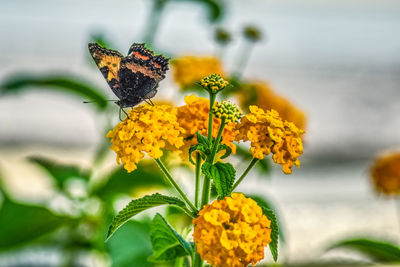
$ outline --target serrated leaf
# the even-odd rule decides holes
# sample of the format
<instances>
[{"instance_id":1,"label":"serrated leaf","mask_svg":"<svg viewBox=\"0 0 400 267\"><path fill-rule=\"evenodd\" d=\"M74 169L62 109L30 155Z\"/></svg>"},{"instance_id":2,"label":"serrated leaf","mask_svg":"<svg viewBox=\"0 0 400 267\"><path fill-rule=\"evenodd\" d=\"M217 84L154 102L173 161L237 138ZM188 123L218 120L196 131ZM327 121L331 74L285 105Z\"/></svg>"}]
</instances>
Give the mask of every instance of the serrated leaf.
<instances>
[{"instance_id":1,"label":"serrated leaf","mask_svg":"<svg viewBox=\"0 0 400 267\"><path fill-rule=\"evenodd\" d=\"M276 208L271 201L264 196L252 195L245 194L247 195L245 196L252 198L253 200L257 202L260 207L264 207L273 210L277 219L279 228L279 235L280 241L284 243L285 241L285 237L282 225L282 221L280 219L278 215L279 215Z\"/></svg>"},{"instance_id":2,"label":"serrated leaf","mask_svg":"<svg viewBox=\"0 0 400 267\"><path fill-rule=\"evenodd\" d=\"M64 92L79 96L82 101L93 101L92 106L96 107L101 110L104 110L108 105L107 99L105 95L101 94L99 90L92 86L87 82L83 81L79 78L70 76L60 75L42 75L44 76L25 74L18 74L9 78L0 85L0 89L2 94L16 93L32 89L33 88Z\"/></svg>"},{"instance_id":3,"label":"serrated leaf","mask_svg":"<svg viewBox=\"0 0 400 267\"><path fill-rule=\"evenodd\" d=\"M109 228L106 240L108 240L117 229L127 221L134 216L141 212L150 208L158 206L167 204L174 205L181 208L185 209L185 203L176 197L165 196L157 193L152 195L148 195L138 199L133 200L122 210L114 218Z\"/></svg>"},{"instance_id":4,"label":"serrated leaf","mask_svg":"<svg viewBox=\"0 0 400 267\"><path fill-rule=\"evenodd\" d=\"M278 240L279 228L277 219L275 214L272 210L265 207L261 207L264 215L271 221L271 242L269 243L269 247L274 260L276 262L278 258Z\"/></svg>"},{"instance_id":5,"label":"serrated leaf","mask_svg":"<svg viewBox=\"0 0 400 267\"><path fill-rule=\"evenodd\" d=\"M68 179L73 178L80 179L86 181L89 179L89 170L84 170L80 167L75 165L71 165L63 164L56 162L54 160L39 156L31 156L27 158L29 161L38 165L44 169L54 180L56 184L59 189L64 189L65 183Z\"/></svg>"},{"instance_id":6,"label":"serrated leaf","mask_svg":"<svg viewBox=\"0 0 400 267\"><path fill-rule=\"evenodd\" d=\"M189 149L189 161L194 165L196 164L193 159L192 154L195 152L199 152L201 156L202 160L203 158L204 160L209 153L209 150L202 144L196 144L198 145L191 146Z\"/></svg>"},{"instance_id":7,"label":"serrated leaf","mask_svg":"<svg viewBox=\"0 0 400 267\"><path fill-rule=\"evenodd\" d=\"M224 156L223 154L220 158L222 159L226 158L231 155L232 151L232 149L228 146L225 144L220 144L218 147L218 151L216 152L219 152L223 150L225 150Z\"/></svg>"},{"instance_id":8,"label":"serrated leaf","mask_svg":"<svg viewBox=\"0 0 400 267\"><path fill-rule=\"evenodd\" d=\"M235 175L236 171L230 163L226 163L218 162L213 164L206 162L202 166L202 170L203 174L213 180L218 194L218 198L221 199L230 194L235 179Z\"/></svg>"},{"instance_id":9,"label":"serrated leaf","mask_svg":"<svg viewBox=\"0 0 400 267\"><path fill-rule=\"evenodd\" d=\"M350 239L342 240L334 244L327 249L329 250L339 248L343 248L348 249L359 252L365 255L378 262L385 262L389 263L400 262L400 247L392 243L383 241L364 238L356 238Z\"/></svg>"},{"instance_id":10,"label":"serrated leaf","mask_svg":"<svg viewBox=\"0 0 400 267\"><path fill-rule=\"evenodd\" d=\"M188 242L173 229L168 223L161 215L157 213L154 218L151 227L151 231L150 236L154 254L148 259L155 262L162 262L169 261L182 256L188 255L192 255L192 249L190 243Z\"/></svg>"},{"instance_id":11,"label":"serrated leaf","mask_svg":"<svg viewBox=\"0 0 400 267\"><path fill-rule=\"evenodd\" d=\"M207 147L209 147L211 144L207 137L206 137L202 135L198 132L196 132L196 136L197 138L198 144L202 144L206 146Z\"/></svg>"}]
</instances>

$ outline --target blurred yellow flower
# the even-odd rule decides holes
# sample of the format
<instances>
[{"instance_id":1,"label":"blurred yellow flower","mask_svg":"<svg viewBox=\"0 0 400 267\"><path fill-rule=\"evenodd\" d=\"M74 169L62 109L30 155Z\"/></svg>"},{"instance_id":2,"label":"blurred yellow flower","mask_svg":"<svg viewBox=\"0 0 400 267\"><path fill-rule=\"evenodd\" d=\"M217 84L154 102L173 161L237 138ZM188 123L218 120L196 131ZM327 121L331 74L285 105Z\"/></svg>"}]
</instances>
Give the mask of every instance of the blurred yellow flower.
<instances>
[{"instance_id":1,"label":"blurred yellow flower","mask_svg":"<svg viewBox=\"0 0 400 267\"><path fill-rule=\"evenodd\" d=\"M254 158L262 159L267 155L273 153L272 158L276 164L281 164L283 172L287 174L291 174L293 165L300 166L300 162L297 158L303 153L303 145L301 135L305 132L302 130L297 128L294 123L282 120L277 111L273 110L264 112L264 110L256 106L249 106L250 113L245 115L238 126L239 133L236 137L236 140L245 142L250 140L251 144L250 152Z\"/></svg>"},{"instance_id":2,"label":"blurred yellow flower","mask_svg":"<svg viewBox=\"0 0 400 267\"><path fill-rule=\"evenodd\" d=\"M206 137L208 132L209 100L207 99L193 95L185 96L185 105L178 107L177 119L180 127L184 129L183 131L184 145L178 149L182 151L182 159L188 159L188 153L190 146L197 144L196 132L198 132ZM225 144L231 148L233 153L236 153L236 147L233 142L237 133L235 129L237 123L231 122L226 124L222 134L222 144ZM212 135L215 139L218 133L218 130L221 124L221 119L219 119L214 116L213 121L213 128Z\"/></svg>"},{"instance_id":3,"label":"blurred yellow flower","mask_svg":"<svg viewBox=\"0 0 400 267\"><path fill-rule=\"evenodd\" d=\"M128 117L123 121L116 125L114 129L108 132L107 138L111 138L111 149L116 152L117 156L116 160L118 164L123 163L125 169L130 172L137 168L136 164L144 157L145 153L149 156L156 159L161 157L163 153L161 149L170 146L176 149L183 145L183 141L182 134L183 130L179 125L177 121L177 109L169 105L157 105L153 106L147 105L141 105L131 110Z\"/></svg>"},{"instance_id":4,"label":"blurred yellow flower","mask_svg":"<svg viewBox=\"0 0 400 267\"><path fill-rule=\"evenodd\" d=\"M371 175L374 186L377 192L381 193L385 195L400 195L400 152L394 152L389 154L384 155L376 159L376 160L371 168Z\"/></svg>"},{"instance_id":5,"label":"blurred yellow flower","mask_svg":"<svg viewBox=\"0 0 400 267\"><path fill-rule=\"evenodd\" d=\"M280 115L282 119L295 123L298 128L305 129L306 127L306 116L304 112L295 106L287 99L276 94L273 91L267 83L257 82L250 82L252 83L245 84L237 91L237 95L241 106L243 107L247 107L251 105L255 105L265 110L275 109Z\"/></svg>"},{"instance_id":6,"label":"blurred yellow flower","mask_svg":"<svg viewBox=\"0 0 400 267\"><path fill-rule=\"evenodd\" d=\"M255 264L264 258L264 249L271 241L271 221L263 214L261 209L253 199L247 198L242 194L238 193L233 193L231 197L227 197L223 200L216 200L210 204L205 205L198 215L193 221L194 228L193 237L198 252L203 260L205 260L213 266L224 267L243 267L249 264Z\"/></svg>"},{"instance_id":7,"label":"blurred yellow flower","mask_svg":"<svg viewBox=\"0 0 400 267\"><path fill-rule=\"evenodd\" d=\"M202 78L214 73L217 73L224 77L224 72L222 66L222 64L218 58L212 57L185 56L179 58L175 59L171 62L172 66L173 74L174 81L179 84L181 88L187 87L192 85L196 82L199 82Z\"/></svg>"}]
</instances>

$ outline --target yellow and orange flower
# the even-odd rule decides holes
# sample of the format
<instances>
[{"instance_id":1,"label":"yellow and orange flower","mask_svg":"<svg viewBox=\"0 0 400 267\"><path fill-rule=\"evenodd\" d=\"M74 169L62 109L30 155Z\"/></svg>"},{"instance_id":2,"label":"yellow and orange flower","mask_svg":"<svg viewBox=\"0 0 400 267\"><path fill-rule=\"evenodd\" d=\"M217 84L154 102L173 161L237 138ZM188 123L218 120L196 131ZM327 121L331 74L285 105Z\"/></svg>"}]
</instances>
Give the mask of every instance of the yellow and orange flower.
<instances>
[{"instance_id":1,"label":"yellow and orange flower","mask_svg":"<svg viewBox=\"0 0 400 267\"><path fill-rule=\"evenodd\" d=\"M257 82L251 82L253 83L244 84L237 92L238 99L241 106L246 108L251 105L255 105L261 108L265 111L272 109L276 110L280 115L281 119L295 123L296 126L302 129L306 129L306 117L305 113L294 105L287 99L283 97L276 94L267 83Z\"/></svg>"},{"instance_id":2,"label":"yellow and orange flower","mask_svg":"<svg viewBox=\"0 0 400 267\"><path fill-rule=\"evenodd\" d=\"M188 153L190 146L197 144L196 133L197 132L207 137L208 129L209 107L210 103L208 99L193 95L185 96L185 105L178 107L177 119L180 127L184 129L183 131L184 145L178 149L182 151L182 157L186 160L188 157ZM222 144L225 144L232 149L232 153L236 153L236 146L233 142L238 131L235 130L236 124L235 122L230 122L225 125L222 135ZM212 135L215 139L218 133L218 130L221 124L221 120L213 116L213 128Z\"/></svg>"},{"instance_id":3,"label":"yellow and orange flower","mask_svg":"<svg viewBox=\"0 0 400 267\"><path fill-rule=\"evenodd\" d=\"M202 78L214 73L217 73L224 77L224 72L222 66L222 64L218 58L212 57L185 56L184 56L179 58L175 59L171 62L172 66L173 74L174 81L182 88L184 88L192 85L196 82L199 82Z\"/></svg>"},{"instance_id":4,"label":"yellow and orange flower","mask_svg":"<svg viewBox=\"0 0 400 267\"><path fill-rule=\"evenodd\" d=\"M262 212L262 210L255 201L250 198L246 198L243 194L237 193L233 193L231 197L226 197L222 200L216 200L210 204L205 205L199 213L198 217L193 220L194 227L193 238L198 252L202 259L206 261L213 266L224 267L244 267L250 264L255 264L264 258L264 249L271 241L271 222Z\"/></svg>"},{"instance_id":5,"label":"yellow and orange flower","mask_svg":"<svg viewBox=\"0 0 400 267\"><path fill-rule=\"evenodd\" d=\"M116 125L114 129L108 132L107 137L111 139L112 144L111 149L115 151L117 155L116 159L118 164L123 163L125 169L130 172L136 169L138 163L146 154L151 157L156 159L161 157L163 153L162 149L168 146L172 147L176 149L183 145L183 139L182 134L184 129L179 126L177 119L177 109L167 105L157 105L153 106L147 105L140 105L130 111L129 116L123 121Z\"/></svg>"},{"instance_id":6,"label":"yellow and orange flower","mask_svg":"<svg viewBox=\"0 0 400 267\"><path fill-rule=\"evenodd\" d=\"M380 157L376 160L371 168L371 175L373 184L377 192L386 195L400 195L400 152L393 152L388 154L387 154Z\"/></svg>"},{"instance_id":7,"label":"yellow and orange flower","mask_svg":"<svg viewBox=\"0 0 400 267\"><path fill-rule=\"evenodd\" d=\"M300 162L297 158L303 153L303 145L301 137L304 132L303 130L297 128L293 122L283 121L276 110L266 111L256 106L249 106L250 113L245 115L238 126L239 133L236 137L236 141L251 142L250 152L254 158L262 159L267 155L273 153L272 159L273 159L275 163L282 165L283 172L287 174L291 174L293 165L300 166Z\"/></svg>"}]
</instances>

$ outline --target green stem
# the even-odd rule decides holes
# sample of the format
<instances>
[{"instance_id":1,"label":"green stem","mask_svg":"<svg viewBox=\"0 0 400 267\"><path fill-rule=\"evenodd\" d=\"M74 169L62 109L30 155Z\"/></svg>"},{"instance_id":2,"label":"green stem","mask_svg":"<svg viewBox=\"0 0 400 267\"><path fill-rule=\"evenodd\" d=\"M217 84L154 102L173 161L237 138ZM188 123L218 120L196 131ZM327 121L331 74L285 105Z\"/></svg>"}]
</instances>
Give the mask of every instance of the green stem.
<instances>
[{"instance_id":1,"label":"green stem","mask_svg":"<svg viewBox=\"0 0 400 267\"><path fill-rule=\"evenodd\" d=\"M175 181L169 172L166 168L164 164L162 163L160 159L155 159L156 162L165 175L168 180L178 192L183 199L192 210L193 211L197 213L198 210L197 209L191 202L186 195Z\"/></svg>"},{"instance_id":2,"label":"green stem","mask_svg":"<svg viewBox=\"0 0 400 267\"><path fill-rule=\"evenodd\" d=\"M241 78L245 68L248 62L252 51L254 46L254 42L246 41L244 45L242 50L239 53L239 55L235 65L235 70L232 75L238 79L240 79Z\"/></svg>"},{"instance_id":3,"label":"green stem","mask_svg":"<svg viewBox=\"0 0 400 267\"><path fill-rule=\"evenodd\" d=\"M212 141L213 120L213 116L212 109L215 101L216 95L216 93L209 92L210 98L210 102L209 115L208 132L208 140L211 141Z\"/></svg>"},{"instance_id":4,"label":"green stem","mask_svg":"<svg viewBox=\"0 0 400 267\"><path fill-rule=\"evenodd\" d=\"M212 164L214 161L215 156L218 148L219 146L220 141L222 137L222 133L224 128L226 124L226 119L224 116L221 120L221 123L217 136L213 145L212 151L208 160L208 162Z\"/></svg>"},{"instance_id":5,"label":"green stem","mask_svg":"<svg viewBox=\"0 0 400 267\"><path fill-rule=\"evenodd\" d=\"M197 152L196 155L196 161L195 184L195 205L198 209L200 203L199 202L199 196L200 180L200 176L201 160L201 156L199 152Z\"/></svg>"},{"instance_id":6,"label":"green stem","mask_svg":"<svg viewBox=\"0 0 400 267\"><path fill-rule=\"evenodd\" d=\"M238 186L248 173L259 160L260 159L254 158L252 160L244 172L236 182L233 186L232 191Z\"/></svg>"},{"instance_id":7,"label":"green stem","mask_svg":"<svg viewBox=\"0 0 400 267\"><path fill-rule=\"evenodd\" d=\"M151 11L147 20L147 24L148 26L146 30L144 38L144 42L148 44L153 44L154 38L157 32L160 22L162 13L166 4L169 0L153 0L153 5Z\"/></svg>"},{"instance_id":8,"label":"green stem","mask_svg":"<svg viewBox=\"0 0 400 267\"><path fill-rule=\"evenodd\" d=\"M396 197L398 198L395 198L395 203L397 212L397 216L398 222L397 221L399 228L399 244L400 242L400 197Z\"/></svg>"},{"instance_id":9,"label":"green stem","mask_svg":"<svg viewBox=\"0 0 400 267\"><path fill-rule=\"evenodd\" d=\"M193 267L202 267L203 265L203 261L200 256L199 253L196 252L195 255L193 265Z\"/></svg>"}]
</instances>

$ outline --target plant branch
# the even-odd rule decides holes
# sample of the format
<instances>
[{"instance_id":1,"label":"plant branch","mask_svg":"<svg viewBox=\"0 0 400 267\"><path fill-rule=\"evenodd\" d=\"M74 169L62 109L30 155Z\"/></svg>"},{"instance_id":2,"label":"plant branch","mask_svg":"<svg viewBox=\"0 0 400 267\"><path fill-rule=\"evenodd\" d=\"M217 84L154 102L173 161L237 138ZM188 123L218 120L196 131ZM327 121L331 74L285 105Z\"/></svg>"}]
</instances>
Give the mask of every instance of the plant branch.
<instances>
[{"instance_id":1,"label":"plant branch","mask_svg":"<svg viewBox=\"0 0 400 267\"><path fill-rule=\"evenodd\" d=\"M236 182L233 186L232 189L232 191L238 186L248 173L259 160L260 159L254 158L252 160L244 172Z\"/></svg>"},{"instance_id":2,"label":"plant branch","mask_svg":"<svg viewBox=\"0 0 400 267\"><path fill-rule=\"evenodd\" d=\"M199 198L200 180L200 176L201 160L201 156L199 152L197 152L196 155L196 164L195 181L195 203L194 203L197 208L199 208Z\"/></svg>"},{"instance_id":3,"label":"plant branch","mask_svg":"<svg viewBox=\"0 0 400 267\"><path fill-rule=\"evenodd\" d=\"M192 211L197 213L198 212L197 208L193 205L186 195L175 181L169 172L166 168L164 164L162 163L160 159L155 159L156 162L162 171L165 175L168 180L178 192L179 194L187 204L192 210Z\"/></svg>"}]
</instances>

